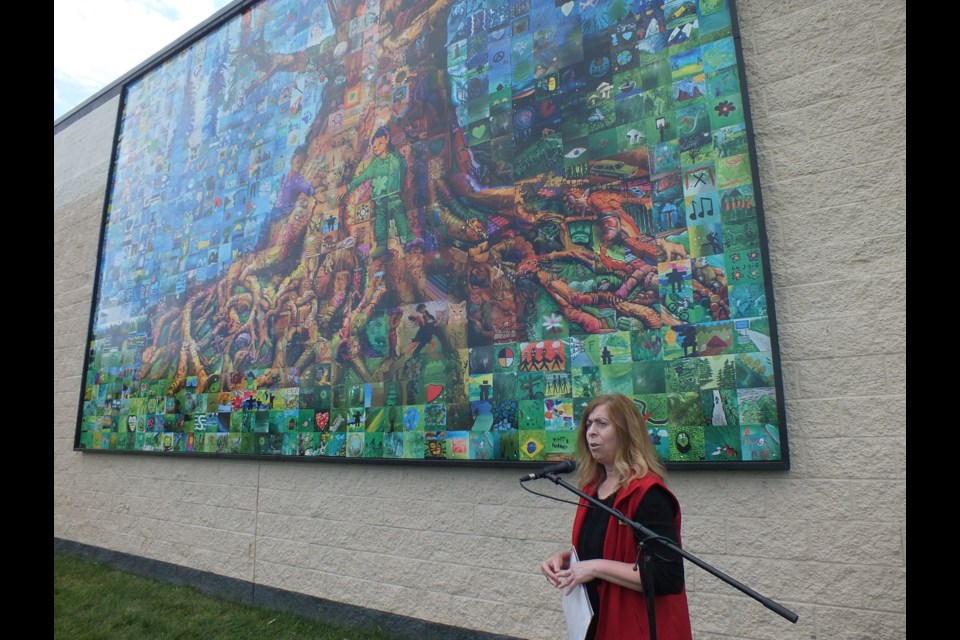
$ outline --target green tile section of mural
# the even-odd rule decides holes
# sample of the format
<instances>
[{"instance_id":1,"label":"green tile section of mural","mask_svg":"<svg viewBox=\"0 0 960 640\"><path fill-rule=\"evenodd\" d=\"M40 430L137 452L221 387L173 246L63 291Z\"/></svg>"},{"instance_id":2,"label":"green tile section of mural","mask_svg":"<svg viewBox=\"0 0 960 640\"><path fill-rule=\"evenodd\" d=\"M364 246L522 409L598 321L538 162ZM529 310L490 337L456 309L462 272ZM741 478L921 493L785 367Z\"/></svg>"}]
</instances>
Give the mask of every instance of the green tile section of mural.
<instances>
[{"instance_id":1,"label":"green tile section of mural","mask_svg":"<svg viewBox=\"0 0 960 640\"><path fill-rule=\"evenodd\" d=\"M596 394L619 391L636 399L661 457L671 461L779 461L780 432L761 242L730 9L726 1L361 1L306 4L282 0L258 5L142 76L126 92L109 205L79 432L80 446L107 449L404 459L547 460L573 454L581 409Z\"/></svg>"}]
</instances>

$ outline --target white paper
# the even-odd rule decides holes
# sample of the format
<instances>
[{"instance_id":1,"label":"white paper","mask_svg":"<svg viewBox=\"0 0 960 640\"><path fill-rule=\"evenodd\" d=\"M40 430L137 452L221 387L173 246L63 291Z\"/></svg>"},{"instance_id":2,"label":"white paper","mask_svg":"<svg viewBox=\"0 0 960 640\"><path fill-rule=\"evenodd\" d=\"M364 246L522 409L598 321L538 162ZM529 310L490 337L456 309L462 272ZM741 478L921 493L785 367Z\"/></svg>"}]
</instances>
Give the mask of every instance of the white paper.
<instances>
[{"instance_id":1,"label":"white paper","mask_svg":"<svg viewBox=\"0 0 960 640\"><path fill-rule=\"evenodd\" d=\"M571 593L563 595L562 604L568 632L568 640L584 640L593 615L593 611L584 585L577 585ZM571 549L570 566L579 561L575 549Z\"/></svg>"}]
</instances>

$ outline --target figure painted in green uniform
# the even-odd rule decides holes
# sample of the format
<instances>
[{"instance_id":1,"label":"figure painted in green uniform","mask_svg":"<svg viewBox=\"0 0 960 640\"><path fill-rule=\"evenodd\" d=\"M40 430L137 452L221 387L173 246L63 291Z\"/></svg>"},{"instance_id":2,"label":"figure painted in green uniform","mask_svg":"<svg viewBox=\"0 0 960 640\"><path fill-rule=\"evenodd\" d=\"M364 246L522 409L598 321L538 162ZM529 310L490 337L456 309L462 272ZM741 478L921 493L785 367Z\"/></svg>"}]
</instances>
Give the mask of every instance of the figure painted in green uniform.
<instances>
[{"instance_id":1,"label":"figure painted in green uniform","mask_svg":"<svg viewBox=\"0 0 960 640\"><path fill-rule=\"evenodd\" d=\"M370 255L376 259L384 254L388 240L389 220L394 221L401 244L406 245L415 238L408 221L406 213L406 207L401 197L401 189L407 178L407 163L390 143L390 133L387 127L380 127L375 132L371 141L373 157L367 166L346 185L339 186L338 196L342 198L370 180L372 193L371 198L374 205L374 229L376 248Z\"/></svg>"}]
</instances>

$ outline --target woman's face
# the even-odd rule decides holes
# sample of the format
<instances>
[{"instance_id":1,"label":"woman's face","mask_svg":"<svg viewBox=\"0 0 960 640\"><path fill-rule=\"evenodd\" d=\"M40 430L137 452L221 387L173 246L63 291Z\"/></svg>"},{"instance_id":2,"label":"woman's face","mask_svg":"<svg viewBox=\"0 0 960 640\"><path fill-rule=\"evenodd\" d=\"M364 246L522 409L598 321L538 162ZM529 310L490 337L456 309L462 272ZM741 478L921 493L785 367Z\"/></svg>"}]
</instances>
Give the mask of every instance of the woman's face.
<instances>
[{"instance_id":1,"label":"woman's face","mask_svg":"<svg viewBox=\"0 0 960 640\"><path fill-rule=\"evenodd\" d=\"M616 428L610 418L607 405L601 404L595 408L589 415L586 422L586 439L592 457L599 463L606 466L614 463L619 445L619 440Z\"/></svg>"}]
</instances>

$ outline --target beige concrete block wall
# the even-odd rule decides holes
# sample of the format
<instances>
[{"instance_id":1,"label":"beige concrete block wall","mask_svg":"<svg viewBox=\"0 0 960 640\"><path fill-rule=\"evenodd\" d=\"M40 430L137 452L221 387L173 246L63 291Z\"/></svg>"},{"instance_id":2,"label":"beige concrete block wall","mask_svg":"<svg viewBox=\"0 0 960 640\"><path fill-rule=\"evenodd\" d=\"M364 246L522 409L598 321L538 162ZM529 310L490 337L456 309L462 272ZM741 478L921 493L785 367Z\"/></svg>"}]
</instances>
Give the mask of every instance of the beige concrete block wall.
<instances>
[{"instance_id":1,"label":"beige concrete block wall","mask_svg":"<svg viewBox=\"0 0 960 640\"><path fill-rule=\"evenodd\" d=\"M740 0L739 13L768 230L781 342L792 468L789 472L675 472L669 479L683 506L687 550L801 615L794 626L695 566L686 569L696 639L894 639L906 636L905 301L905 2ZM104 191L118 100L113 99L54 135L54 536L267 585L447 624L540 640L566 637L558 596L537 571L539 560L568 541L573 509L520 491L515 470L422 468L372 465L208 460L75 453L72 449ZM550 483L534 483L548 493L564 494Z\"/></svg>"}]
</instances>

